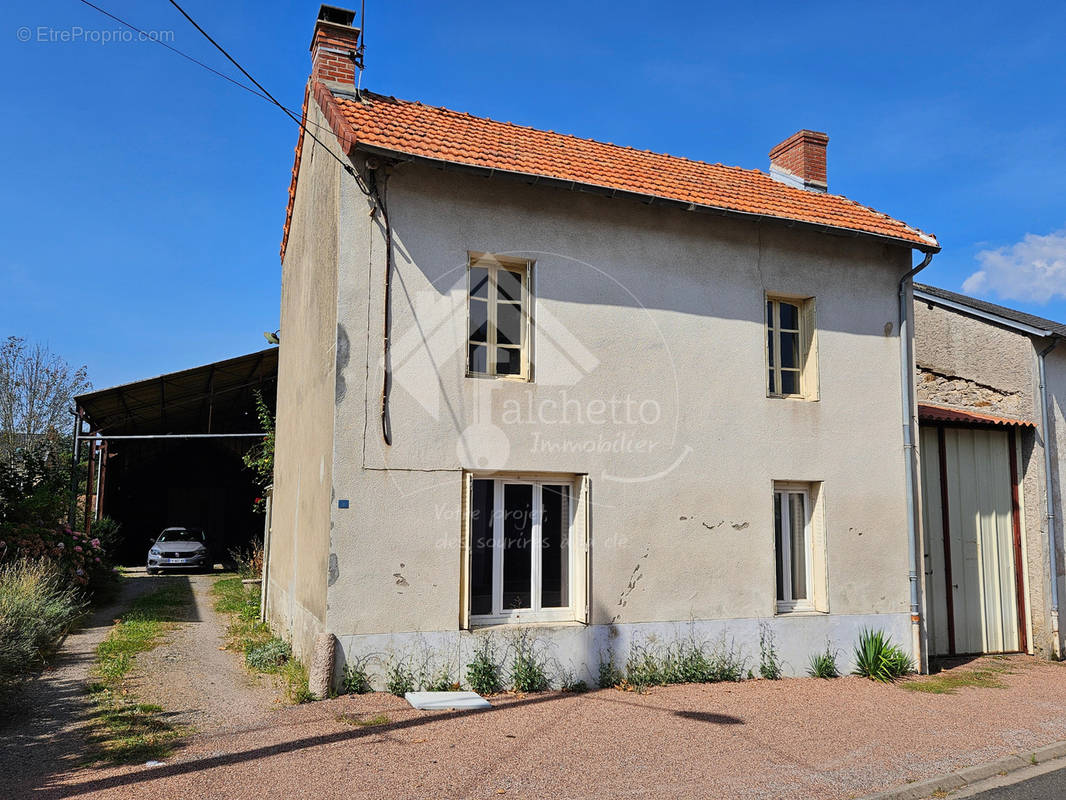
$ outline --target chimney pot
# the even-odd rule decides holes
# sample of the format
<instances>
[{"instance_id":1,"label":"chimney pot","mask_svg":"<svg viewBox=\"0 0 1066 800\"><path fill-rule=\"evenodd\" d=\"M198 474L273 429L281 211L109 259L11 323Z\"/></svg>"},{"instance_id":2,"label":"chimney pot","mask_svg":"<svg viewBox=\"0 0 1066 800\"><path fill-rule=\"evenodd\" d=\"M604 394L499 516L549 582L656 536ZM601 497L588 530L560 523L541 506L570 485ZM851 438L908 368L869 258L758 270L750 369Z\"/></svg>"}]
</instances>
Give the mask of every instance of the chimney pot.
<instances>
[{"instance_id":1,"label":"chimney pot","mask_svg":"<svg viewBox=\"0 0 1066 800\"><path fill-rule=\"evenodd\" d=\"M355 59L359 58L360 48L361 30L353 26L355 11L324 4L320 8L315 26L310 49L312 60L312 80L343 84L347 86L354 86L356 68Z\"/></svg>"},{"instance_id":2,"label":"chimney pot","mask_svg":"<svg viewBox=\"0 0 1066 800\"><path fill-rule=\"evenodd\" d=\"M826 153L829 137L825 133L803 129L773 147L770 152L770 174L773 179L799 188L825 193L827 189Z\"/></svg>"}]
</instances>

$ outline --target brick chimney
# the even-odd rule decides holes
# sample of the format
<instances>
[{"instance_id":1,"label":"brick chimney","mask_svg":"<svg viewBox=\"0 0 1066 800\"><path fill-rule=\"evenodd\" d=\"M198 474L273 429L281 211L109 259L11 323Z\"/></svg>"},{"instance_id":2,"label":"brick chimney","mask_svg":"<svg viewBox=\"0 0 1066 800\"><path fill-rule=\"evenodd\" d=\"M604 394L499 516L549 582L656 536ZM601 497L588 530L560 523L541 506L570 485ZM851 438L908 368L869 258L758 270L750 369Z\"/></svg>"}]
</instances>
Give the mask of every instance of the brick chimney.
<instances>
[{"instance_id":1,"label":"brick chimney","mask_svg":"<svg viewBox=\"0 0 1066 800\"><path fill-rule=\"evenodd\" d=\"M826 154L829 138L827 134L804 129L797 132L772 148L769 153L770 161L770 174L773 179L800 188L823 193L827 191L827 177Z\"/></svg>"},{"instance_id":2,"label":"brick chimney","mask_svg":"<svg viewBox=\"0 0 1066 800\"><path fill-rule=\"evenodd\" d=\"M310 48L312 59L312 78L322 81L340 83L350 87L355 85L355 59L359 57L361 30L352 26L355 16L355 11L322 4L319 11Z\"/></svg>"}]
</instances>

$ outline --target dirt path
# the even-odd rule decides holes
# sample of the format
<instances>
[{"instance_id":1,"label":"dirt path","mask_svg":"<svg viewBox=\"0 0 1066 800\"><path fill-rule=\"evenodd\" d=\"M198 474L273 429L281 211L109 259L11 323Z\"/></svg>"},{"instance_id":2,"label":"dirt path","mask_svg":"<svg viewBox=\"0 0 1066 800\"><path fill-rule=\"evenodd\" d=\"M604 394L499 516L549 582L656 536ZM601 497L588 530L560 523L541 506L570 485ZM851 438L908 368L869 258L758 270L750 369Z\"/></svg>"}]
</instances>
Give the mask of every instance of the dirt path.
<instances>
[{"instance_id":1,"label":"dirt path","mask_svg":"<svg viewBox=\"0 0 1066 800\"><path fill-rule=\"evenodd\" d=\"M236 730L264 723L280 706L282 693L274 690L268 678L256 679L241 665L240 655L222 649L227 620L215 611L211 589L217 577L210 575L193 575L189 577L195 603L189 607L185 624L170 634L165 643L139 656L133 676L128 685L133 695L142 701L160 705L170 714L169 721L181 725L189 725L200 735Z\"/></svg>"},{"instance_id":2,"label":"dirt path","mask_svg":"<svg viewBox=\"0 0 1066 800\"><path fill-rule=\"evenodd\" d=\"M95 772L80 768L88 749L88 720L91 710L86 690L97 647L107 635L115 619L137 598L159 585L142 570L130 570L114 603L94 613L81 629L67 637L52 665L20 691L6 706L0 706L0 798L22 798L75 772L86 778ZM278 695L269 684L255 685L235 654L219 649L223 643L225 620L214 611L210 590L216 575L188 575L193 601L177 619L180 623L156 649L139 655L128 685L134 697L163 707L173 722L194 727L199 742L221 732L238 732L250 726L266 724L279 704L273 701Z\"/></svg>"}]
</instances>

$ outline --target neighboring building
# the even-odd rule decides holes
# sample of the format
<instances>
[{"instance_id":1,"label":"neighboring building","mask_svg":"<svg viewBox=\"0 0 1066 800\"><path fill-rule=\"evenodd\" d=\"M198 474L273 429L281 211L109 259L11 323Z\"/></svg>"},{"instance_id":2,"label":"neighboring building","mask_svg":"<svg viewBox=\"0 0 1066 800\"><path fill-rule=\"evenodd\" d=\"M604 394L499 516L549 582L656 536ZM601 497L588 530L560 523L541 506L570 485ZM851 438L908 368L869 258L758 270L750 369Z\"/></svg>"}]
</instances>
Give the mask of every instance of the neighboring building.
<instances>
[{"instance_id":1,"label":"neighboring building","mask_svg":"<svg viewBox=\"0 0 1066 800\"><path fill-rule=\"evenodd\" d=\"M799 673L830 638L846 663L861 628L880 628L908 647L917 640L908 536L907 451L900 427L910 408L910 360L901 356L900 309L909 316L913 251L937 252L935 238L848 199L826 193L826 135L803 130L773 149L770 174L671 157L513 125L357 91L350 52L359 50L351 13L324 6L315 29L305 111L308 131L299 142L282 249L283 277L276 465L266 589L268 619L306 659L318 634L335 634L342 658L413 656L459 672L481 631L506 633L528 622L559 667L589 680L608 651L623 659L632 642L724 637L758 659L760 627L770 627L789 672Z\"/></svg>"},{"instance_id":2,"label":"neighboring building","mask_svg":"<svg viewBox=\"0 0 1066 800\"><path fill-rule=\"evenodd\" d=\"M1063 574L1063 500L1061 474L1066 445L1066 325L929 286L914 286L917 389L920 418L927 629L931 654L938 655L1022 650L1053 657L1061 653L1057 598ZM1052 489L1048 503L1048 463Z\"/></svg>"}]
</instances>

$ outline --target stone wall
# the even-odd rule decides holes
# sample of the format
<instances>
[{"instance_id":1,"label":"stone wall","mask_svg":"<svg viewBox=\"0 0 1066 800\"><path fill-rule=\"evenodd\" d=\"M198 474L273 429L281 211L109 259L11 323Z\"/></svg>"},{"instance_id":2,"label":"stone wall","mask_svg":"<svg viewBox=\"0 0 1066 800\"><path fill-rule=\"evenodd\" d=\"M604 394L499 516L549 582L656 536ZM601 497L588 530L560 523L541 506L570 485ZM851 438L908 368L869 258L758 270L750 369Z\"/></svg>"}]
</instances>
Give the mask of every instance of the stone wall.
<instances>
[{"instance_id":1,"label":"stone wall","mask_svg":"<svg viewBox=\"0 0 1066 800\"><path fill-rule=\"evenodd\" d=\"M1024 418L1022 395L1018 392L1008 392L964 378L941 374L919 366L917 370L916 383L917 401L1014 418Z\"/></svg>"}]
</instances>

